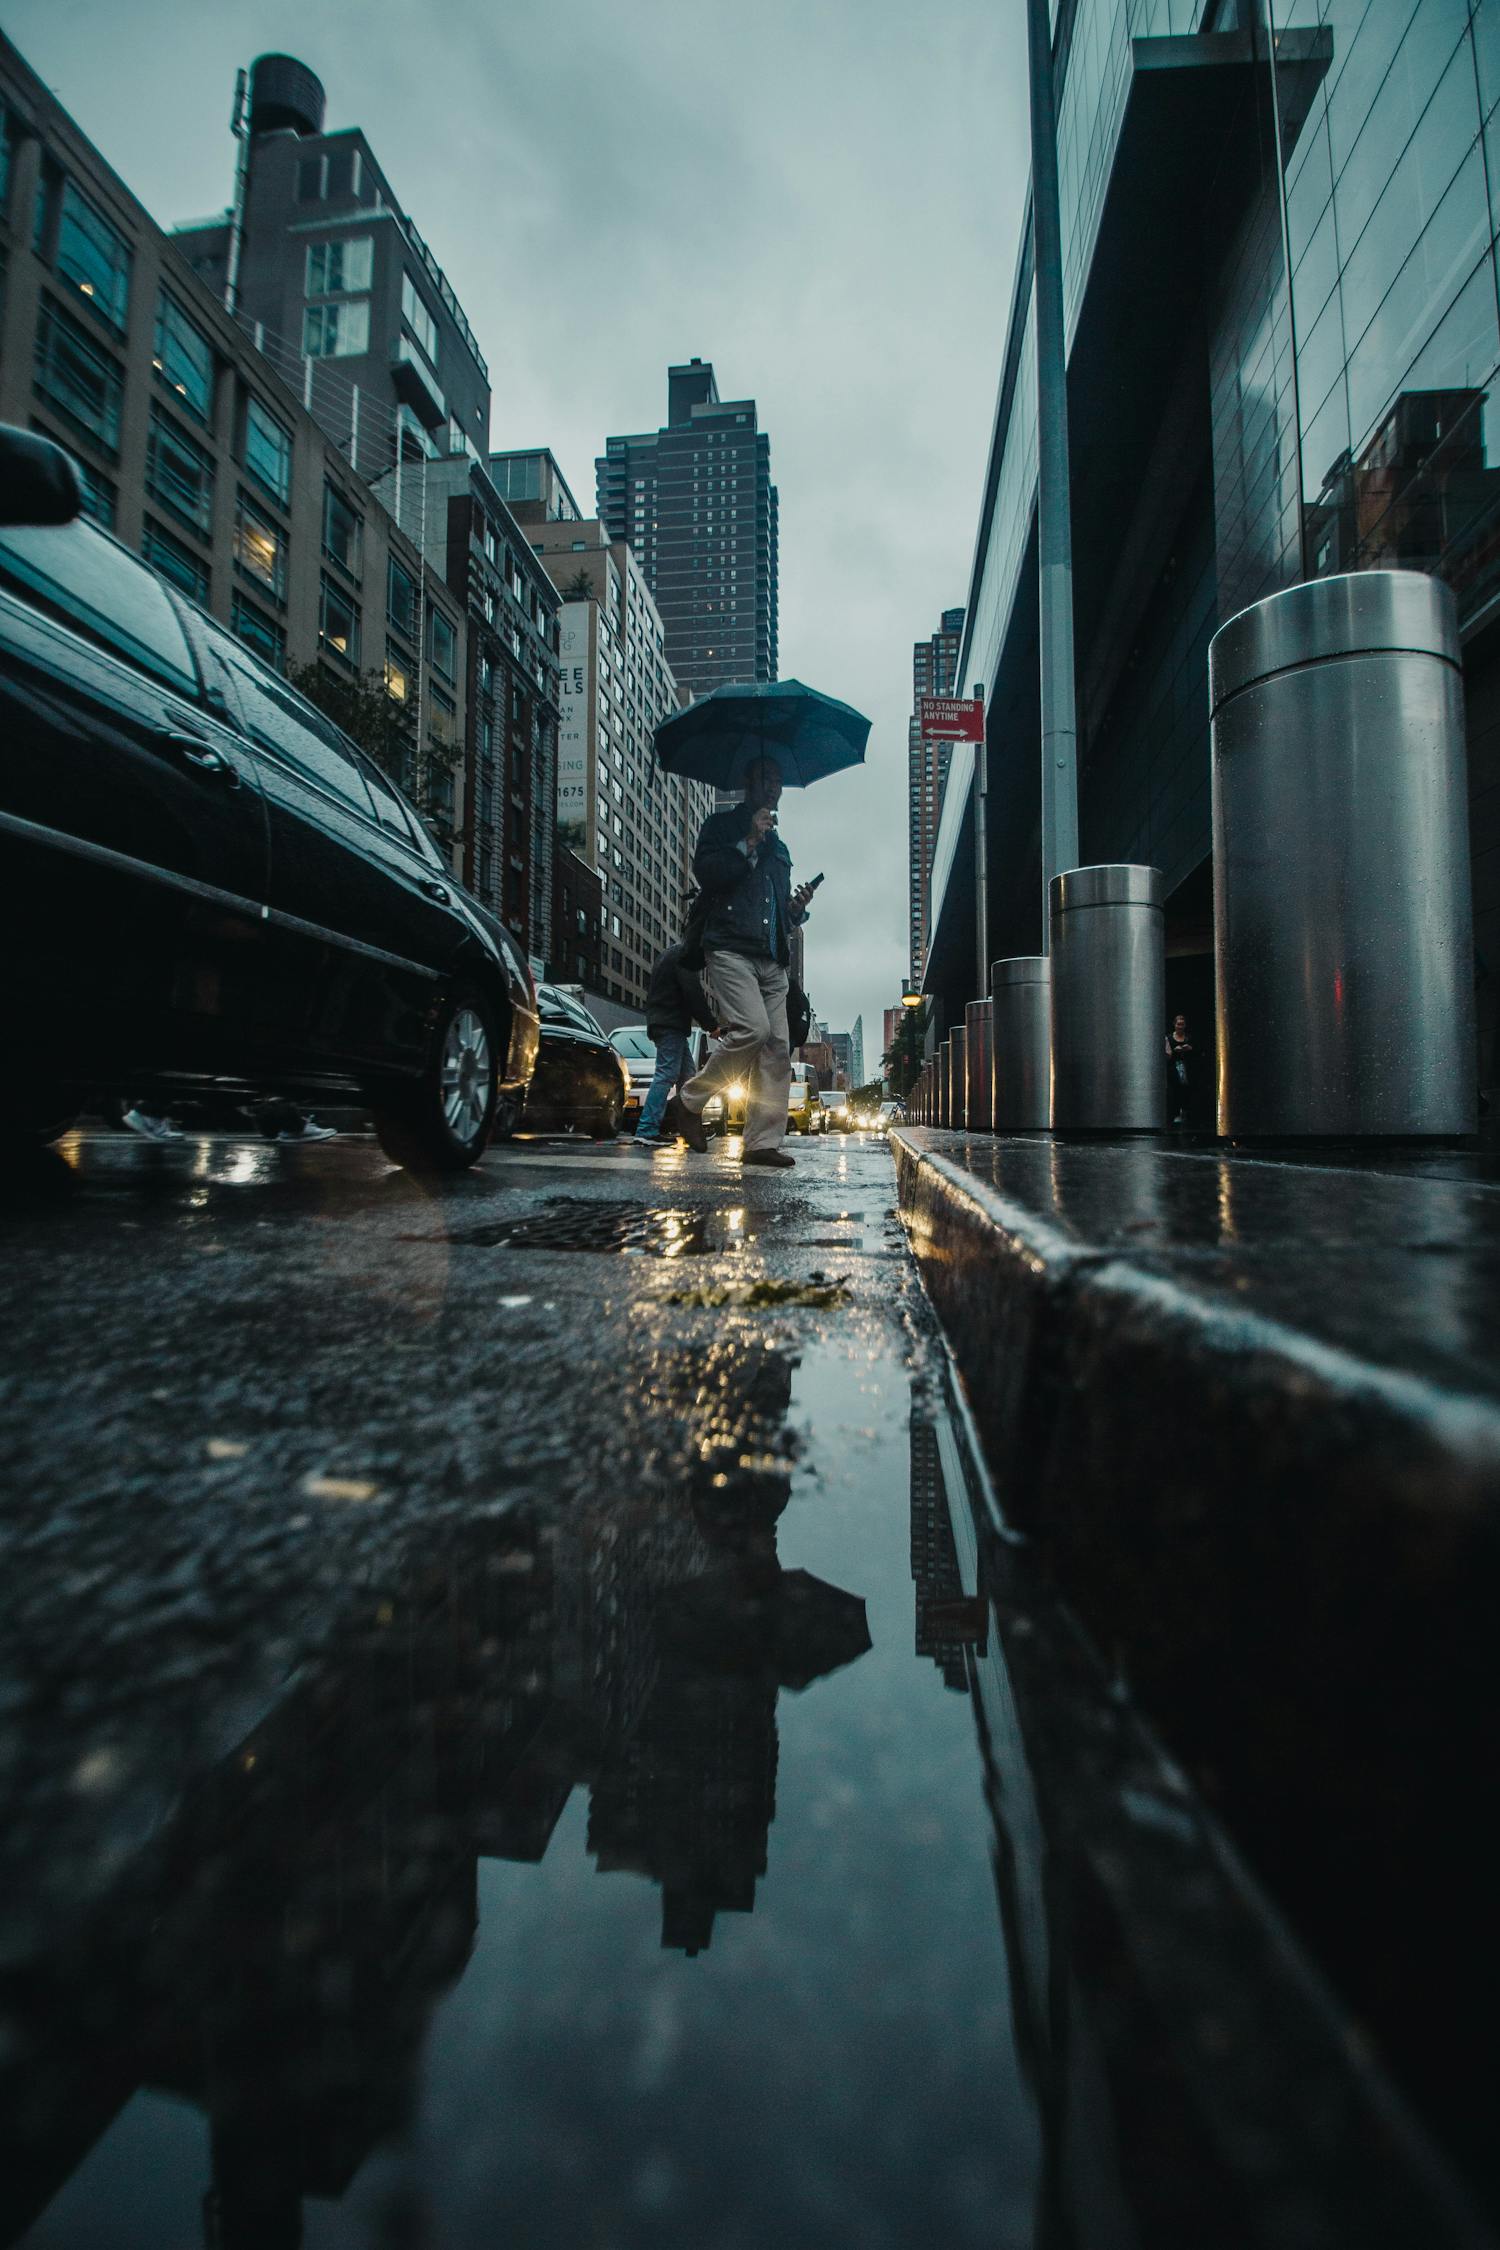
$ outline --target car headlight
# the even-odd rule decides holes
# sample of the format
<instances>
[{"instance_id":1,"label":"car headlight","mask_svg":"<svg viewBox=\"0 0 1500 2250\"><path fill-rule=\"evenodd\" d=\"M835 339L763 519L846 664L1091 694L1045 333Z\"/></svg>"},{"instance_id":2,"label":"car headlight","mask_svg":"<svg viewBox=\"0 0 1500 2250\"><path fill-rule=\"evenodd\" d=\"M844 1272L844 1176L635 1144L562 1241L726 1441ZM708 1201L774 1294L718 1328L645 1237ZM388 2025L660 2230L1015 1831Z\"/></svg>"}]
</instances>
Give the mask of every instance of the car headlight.
<instances>
[{"instance_id":1,"label":"car headlight","mask_svg":"<svg viewBox=\"0 0 1500 2250\"><path fill-rule=\"evenodd\" d=\"M746 1087L740 1083L733 1083L728 1090L730 1100L735 1101L744 1099L746 1095Z\"/></svg>"}]
</instances>

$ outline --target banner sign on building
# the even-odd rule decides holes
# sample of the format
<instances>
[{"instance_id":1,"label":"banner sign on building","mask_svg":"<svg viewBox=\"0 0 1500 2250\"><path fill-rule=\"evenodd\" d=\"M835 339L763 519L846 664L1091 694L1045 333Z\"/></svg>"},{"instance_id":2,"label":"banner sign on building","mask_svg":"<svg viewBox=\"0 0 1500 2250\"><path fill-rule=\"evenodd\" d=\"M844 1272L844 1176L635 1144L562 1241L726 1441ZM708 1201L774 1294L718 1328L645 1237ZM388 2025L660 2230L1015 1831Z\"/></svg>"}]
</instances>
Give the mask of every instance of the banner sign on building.
<instances>
[{"instance_id":1,"label":"banner sign on building","mask_svg":"<svg viewBox=\"0 0 1500 2250\"><path fill-rule=\"evenodd\" d=\"M591 693L589 649L590 620L594 605L588 601L564 603L560 616L560 710L557 758L557 821L564 838L575 850L586 850L588 814L588 730Z\"/></svg>"},{"instance_id":2,"label":"banner sign on building","mask_svg":"<svg viewBox=\"0 0 1500 2250\"><path fill-rule=\"evenodd\" d=\"M920 700L920 729L924 740L978 743L984 741L984 712L981 703L968 699L923 696Z\"/></svg>"}]
</instances>

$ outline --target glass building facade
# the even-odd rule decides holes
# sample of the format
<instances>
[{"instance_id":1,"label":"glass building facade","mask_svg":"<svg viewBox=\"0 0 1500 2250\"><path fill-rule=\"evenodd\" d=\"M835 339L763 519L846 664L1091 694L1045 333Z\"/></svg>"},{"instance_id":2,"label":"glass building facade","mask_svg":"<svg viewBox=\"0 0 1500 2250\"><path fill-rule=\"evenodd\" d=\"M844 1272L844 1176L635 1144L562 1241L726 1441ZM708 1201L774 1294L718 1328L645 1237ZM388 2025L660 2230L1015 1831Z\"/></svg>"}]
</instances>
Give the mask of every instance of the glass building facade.
<instances>
[{"instance_id":1,"label":"glass building facade","mask_svg":"<svg viewBox=\"0 0 1500 2250\"><path fill-rule=\"evenodd\" d=\"M1169 885L1169 972L1177 1004L1211 1013L1207 644L1218 624L1248 603L1304 577L1382 566L1437 571L1455 587L1465 639L1482 1079L1493 1085L1500 932L1500 351L1500 0L1054 0L1074 516L1081 858L1153 861ZM959 675L959 693L989 684L991 954L1033 951L1041 940L1035 761L1015 753L1037 740L1035 562L1036 438L1034 301L1029 215L1023 229ZM950 1021L974 990L972 835L966 787L950 786L935 858L930 984Z\"/></svg>"}]
</instances>

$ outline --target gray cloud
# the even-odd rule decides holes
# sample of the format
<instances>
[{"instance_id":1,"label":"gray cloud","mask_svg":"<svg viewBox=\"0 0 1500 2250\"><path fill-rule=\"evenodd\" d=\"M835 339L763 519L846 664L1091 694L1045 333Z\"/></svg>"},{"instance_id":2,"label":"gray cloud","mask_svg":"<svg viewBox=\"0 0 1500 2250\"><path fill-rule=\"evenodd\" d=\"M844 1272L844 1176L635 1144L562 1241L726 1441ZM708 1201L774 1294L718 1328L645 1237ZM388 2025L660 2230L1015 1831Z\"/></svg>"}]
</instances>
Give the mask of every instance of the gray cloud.
<instances>
[{"instance_id":1,"label":"gray cloud","mask_svg":"<svg viewBox=\"0 0 1500 2250\"><path fill-rule=\"evenodd\" d=\"M965 596L1026 168L1023 18L1016 0L952 0L924 11L882 0L643 1L632 9L593 0L543 10L524 0L460 0L422 14L392 0L266 0L249 12L196 0L9 0L6 30L150 210L169 224L228 200L232 150L226 127L235 67L270 47L300 54L325 80L332 124L360 124L458 292L491 365L496 445L552 444L585 507L593 507L593 458L609 432L654 428L664 416L666 364L697 352L713 360L725 394L756 397L781 495L781 669L853 702L874 720L867 769L787 800L783 827L802 871L827 870L809 935L809 984L819 1011L842 1028L863 1012L869 1056L879 1047L880 1010L898 995L906 947L906 741L911 643Z\"/></svg>"}]
</instances>

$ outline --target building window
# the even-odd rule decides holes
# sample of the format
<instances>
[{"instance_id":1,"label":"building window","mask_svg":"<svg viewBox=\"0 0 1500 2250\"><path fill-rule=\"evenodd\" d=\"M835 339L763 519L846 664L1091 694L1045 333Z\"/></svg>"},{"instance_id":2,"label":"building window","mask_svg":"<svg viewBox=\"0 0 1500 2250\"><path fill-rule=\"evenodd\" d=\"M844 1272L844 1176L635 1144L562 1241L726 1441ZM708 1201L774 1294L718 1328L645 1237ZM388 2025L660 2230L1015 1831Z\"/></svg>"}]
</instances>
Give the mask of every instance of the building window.
<instances>
[{"instance_id":1,"label":"building window","mask_svg":"<svg viewBox=\"0 0 1500 2250\"><path fill-rule=\"evenodd\" d=\"M125 330L128 310L131 255L128 243L69 179L63 184L55 264L58 275L74 283L96 311L118 331Z\"/></svg>"},{"instance_id":2,"label":"building window","mask_svg":"<svg viewBox=\"0 0 1500 2250\"><path fill-rule=\"evenodd\" d=\"M359 661L359 618L357 609L347 592L324 574L321 580L319 633L320 647L344 663L357 668Z\"/></svg>"},{"instance_id":3,"label":"building window","mask_svg":"<svg viewBox=\"0 0 1500 2250\"><path fill-rule=\"evenodd\" d=\"M445 613L434 606L429 617L428 652L435 669L450 681L455 678L456 638L454 626Z\"/></svg>"},{"instance_id":4,"label":"building window","mask_svg":"<svg viewBox=\"0 0 1500 2250\"><path fill-rule=\"evenodd\" d=\"M321 243L309 247L307 253L305 293L309 298L367 290L371 287L373 251L373 237L363 236Z\"/></svg>"},{"instance_id":5,"label":"building window","mask_svg":"<svg viewBox=\"0 0 1500 2250\"><path fill-rule=\"evenodd\" d=\"M436 324L421 297L409 272L403 276L402 304L403 319L410 333L427 357L435 372L438 364L438 342Z\"/></svg>"},{"instance_id":6,"label":"building window","mask_svg":"<svg viewBox=\"0 0 1500 2250\"><path fill-rule=\"evenodd\" d=\"M232 598L231 613L232 628L239 639L276 670L284 670L286 649L285 634L281 627L237 593Z\"/></svg>"},{"instance_id":7,"label":"building window","mask_svg":"<svg viewBox=\"0 0 1500 2250\"><path fill-rule=\"evenodd\" d=\"M201 421L208 421L212 406L214 360L210 343L164 290L158 300L154 348L154 367L191 412Z\"/></svg>"},{"instance_id":8,"label":"building window","mask_svg":"<svg viewBox=\"0 0 1500 2250\"><path fill-rule=\"evenodd\" d=\"M215 465L208 452L176 427L174 420L160 408L153 405L147 447L146 483L148 492L182 522L205 535L211 530Z\"/></svg>"},{"instance_id":9,"label":"building window","mask_svg":"<svg viewBox=\"0 0 1500 2250\"><path fill-rule=\"evenodd\" d=\"M297 200L303 202L322 201L324 196L325 160L322 155L305 158L299 163L297 174Z\"/></svg>"},{"instance_id":10,"label":"building window","mask_svg":"<svg viewBox=\"0 0 1500 2250\"><path fill-rule=\"evenodd\" d=\"M323 532L323 552L353 577L359 577L363 520L334 485L326 481Z\"/></svg>"},{"instance_id":11,"label":"building window","mask_svg":"<svg viewBox=\"0 0 1500 2250\"><path fill-rule=\"evenodd\" d=\"M419 637L418 590L414 579L393 556L388 563L387 607L390 627L415 644Z\"/></svg>"},{"instance_id":12,"label":"building window","mask_svg":"<svg viewBox=\"0 0 1500 2250\"><path fill-rule=\"evenodd\" d=\"M210 588L209 570L197 556L148 516L144 523L142 552L149 565L197 602L207 604Z\"/></svg>"},{"instance_id":13,"label":"building window","mask_svg":"<svg viewBox=\"0 0 1500 2250\"><path fill-rule=\"evenodd\" d=\"M241 491L238 501L235 535L235 560L238 566L278 598L285 595L286 535L274 521Z\"/></svg>"},{"instance_id":14,"label":"building window","mask_svg":"<svg viewBox=\"0 0 1500 2250\"><path fill-rule=\"evenodd\" d=\"M284 504L288 503L291 489L292 437L253 396L246 400L244 463L247 473L275 499Z\"/></svg>"},{"instance_id":15,"label":"building window","mask_svg":"<svg viewBox=\"0 0 1500 2250\"><path fill-rule=\"evenodd\" d=\"M404 704L411 696L412 684L410 660L395 644L388 642L386 651L385 682L387 693L395 700Z\"/></svg>"},{"instance_id":16,"label":"building window","mask_svg":"<svg viewBox=\"0 0 1500 2250\"><path fill-rule=\"evenodd\" d=\"M11 114L4 102L0 100L0 219L5 216L8 204L14 141L14 130Z\"/></svg>"},{"instance_id":17,"label":"building window","mask_svg":"<svg viewBox=\"0 0 1500 2250\"><path fill-rule=\"evenodd\" d=\"M304 315L303 352L308 357L361 356L367 352L369 341L369 300L363 298L337 304L309 306Z\"/></svg>"},{"instance_id":18,"label":"building window","mask_svg":"<svg viewBox=\"0 0 1500 2250\"><path fill-rule=\"evenodd\" d=\"M123 384L116 362L98 349L81 327L44 297L38 327L34 377L36 392L78 428L113 453L118 443Z\"/></svg>"}]
</instances>

